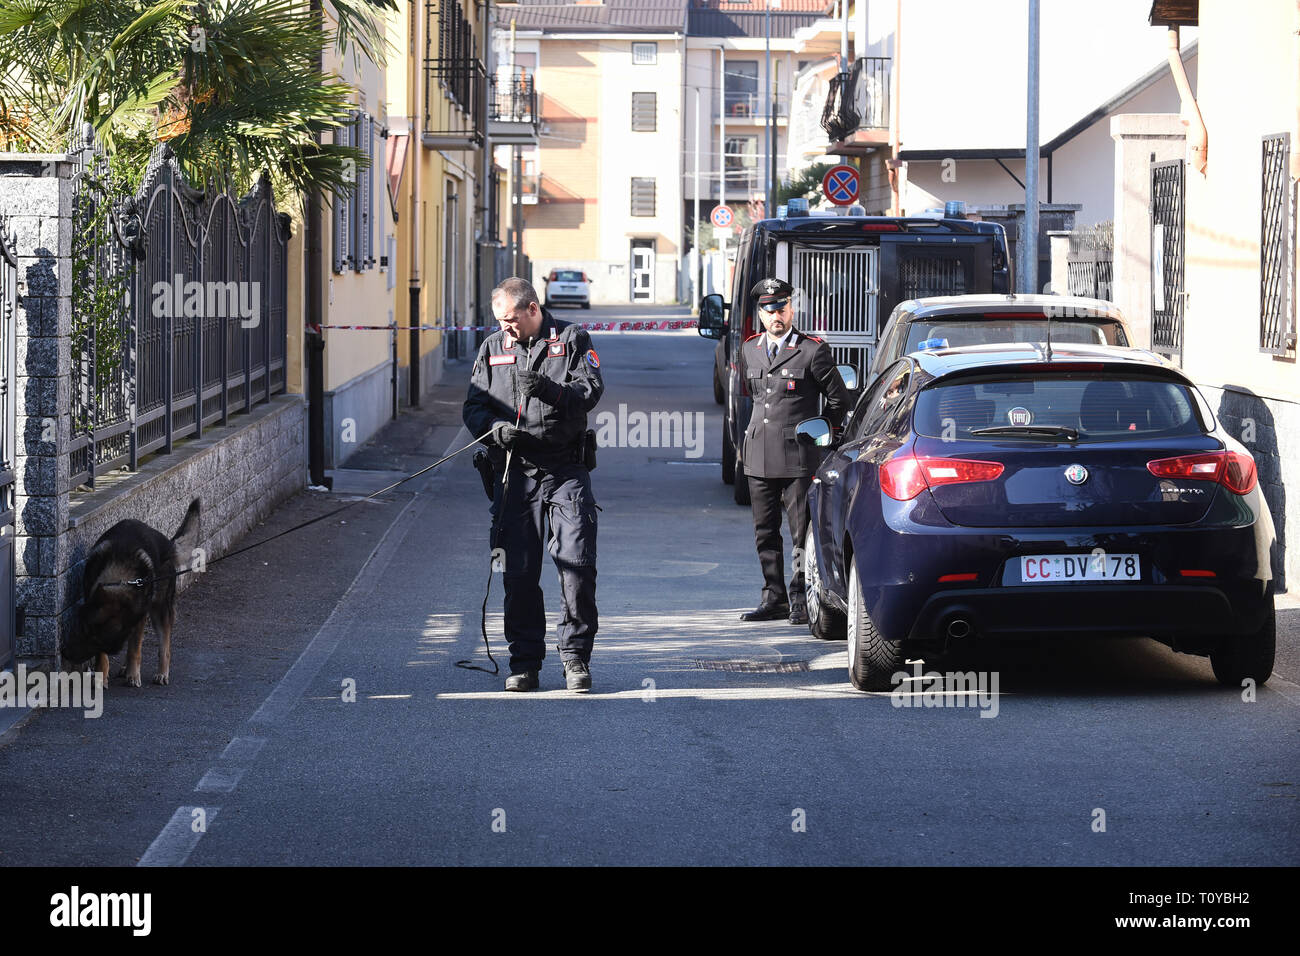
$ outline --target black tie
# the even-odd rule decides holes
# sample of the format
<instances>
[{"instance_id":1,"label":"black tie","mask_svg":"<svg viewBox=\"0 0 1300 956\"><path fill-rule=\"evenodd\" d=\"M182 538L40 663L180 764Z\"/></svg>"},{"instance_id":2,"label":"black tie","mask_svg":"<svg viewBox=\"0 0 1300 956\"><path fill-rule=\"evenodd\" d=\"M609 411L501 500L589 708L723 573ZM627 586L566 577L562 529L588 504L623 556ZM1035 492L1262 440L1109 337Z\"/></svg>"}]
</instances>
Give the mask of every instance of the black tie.
<instances>
[{"instance_id":1,"label":"black tie","mask_svg":"<svg viewBox=\"0 0 1300 956\"><path fill-rule=\"evenodd\" d=\"M779 346L779 342L771 342L768 349L769 357L769 361L774 361L777 355Z\"/></svg>"}]
</instances>

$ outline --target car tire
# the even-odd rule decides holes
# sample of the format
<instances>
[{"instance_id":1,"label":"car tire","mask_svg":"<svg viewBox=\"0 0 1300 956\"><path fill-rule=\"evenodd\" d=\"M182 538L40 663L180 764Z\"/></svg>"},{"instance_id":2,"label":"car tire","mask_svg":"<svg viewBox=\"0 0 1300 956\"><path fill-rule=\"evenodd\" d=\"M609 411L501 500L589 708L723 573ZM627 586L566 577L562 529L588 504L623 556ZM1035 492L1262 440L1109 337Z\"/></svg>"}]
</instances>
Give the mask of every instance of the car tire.
<instances>
[{"instance_id":1,"label":"car tire","mask_svg":"<svg viewBox=\"0 0 1300 956\"><path fill-rule=\"evenodd\" d=\"M735 447L730 439L726 425L726 420L724 415L722 439L722 479L724 483L729 485L735 483L736 453Z\"/></svg>"},{"instance_id":2,"label":"car tire","mask_svg":"<svg viewBox=\"0 0 1300 956\"><path fill-rule=\"evenodd\" d=\"M851 561L848 586L849 597L846 633L849 677L853 686L862 691L878 691L891 689L893 674L902 669L905 662L902 641L890 641L880 631L867 613L862 596L856 556Z\"/></svg>"},{"instance_id":3,"label":"car tire","mask_svg":"<svg viewBox=\"0 0 1300 956\"><path fill-rule=\"evenodd\" d=\"M726 398L725 388L724 390L715 362L713 377L713 391L715 404L723 405Z\"/></svg>"},{"instance_id":4,"label":"car tire","mask_svg":"<svg viewBox=\"0 0 1300 956\"><path fill-rule=\"evenodd\" d=\"M737 458L735 463L733 496L737 505L748 507L752 504L749 487L742 462Z\"/></svg>"},{"instance_id":5,"label":"car tire","mask_svg":"<svg viewBox=\"0 0 1300 956\"><path fill-rule=\"evenodd\" d=\"M1270 596L1266 620L1261 627L1250 635L1225 639L1210 654L1211 665L1215 676L1221 684L1239 689L1245 679L1252 679L1258 687L1264 685L1271 675L1275 661L1276 645L1276 621L1275 610Z\"/></svg>"},{"instance_id":6,"label":"car tire","mask_svg":"<svg viewBox=\"0 0 1300 956\"><path fill-rule=\"evenodd\" d=\"M815 532L811 520L803 544L803 570L809 631L820 640L841 640L846 638L846 620L844 616L828 605L824 597L815 544Z\"/></svg>"}]
</instances>

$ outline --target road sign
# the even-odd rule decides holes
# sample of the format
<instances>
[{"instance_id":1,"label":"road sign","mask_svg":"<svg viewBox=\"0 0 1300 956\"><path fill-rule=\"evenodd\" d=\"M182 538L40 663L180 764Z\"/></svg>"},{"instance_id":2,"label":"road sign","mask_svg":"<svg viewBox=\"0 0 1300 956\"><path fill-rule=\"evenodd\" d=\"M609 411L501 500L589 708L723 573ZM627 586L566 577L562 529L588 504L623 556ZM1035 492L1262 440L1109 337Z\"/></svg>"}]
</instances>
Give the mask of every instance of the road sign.
<instances>
[{"instance_id":1,"label":"road sign","mask_svg":"<svg viewBox=\"0 0 1300 956\"><path fill-rule=\"evenodd\" d=\"M846 206L855 202L859 194L859 173L854 167L846 165L838 165L831 168L825 175L823 181L823 192L831 203L838 206Z\"/></svg>"},{"instance_id":2,"label":"road sign","mask_svg":"<svg viewBox=\"0 0 1300 956\"><path fill-rule=\"evenodd\" d=\"M730 227L733 221L733 213L729 206L723 205L718 205L712 211L710 217L711 222L715 227L724 228Z\"/></svg>"}]
</instances>

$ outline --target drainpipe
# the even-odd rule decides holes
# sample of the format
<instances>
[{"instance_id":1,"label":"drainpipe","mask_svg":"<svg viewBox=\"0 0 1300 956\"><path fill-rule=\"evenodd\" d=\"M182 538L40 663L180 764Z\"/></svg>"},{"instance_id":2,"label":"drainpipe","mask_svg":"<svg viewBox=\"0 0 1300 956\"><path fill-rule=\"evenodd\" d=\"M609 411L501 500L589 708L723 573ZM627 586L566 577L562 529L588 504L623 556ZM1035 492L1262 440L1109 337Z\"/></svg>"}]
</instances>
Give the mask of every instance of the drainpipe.
<instances>
[{"instance_id":1,"label":"drainpipe","mask_svg":"<svg viewBox=\"0 0 1300 956\"><path fill-rule=\"evenodd\" d=\"M308 460L310 481L312 485L329 487L332 483L326 478L324 462L323 357L325 346L319 327L322 321L323 250L321 200L320 190L314 188L307 191L304 237L306 256L305 271L306 291L305 300L307 329L305 333L306 357L306 386L308 405ZM323 13L320 0L312 0L308 8L319 25ZM323 71L323 36L316 57L318 70ZM314 136L316 143L320 143L321 135L318 131Z\"/></svg>"},{"instance_id":2,"label":"drainpipe","mask_svg":"<svg viewBox=\"0 0 1300 956\"><path fill-rule=\"evenodd\" d=\"M1297 320L1300 315L1297 304L1300 299L1300 286L1297 273L1300 256L1300 74L1297 74L1295 94L1295 112L1291 134L1290 159L1291 213L1292 211L1290 243L1292 254L1290 283L1291 287L1291 333L1289 346L1294 349L1298 330ZM1293 36L1293 64L1300 64L1300 0L1296 0Z\"/></svg>"},{"instance_id":3,"label":"drainpipe","mask_svg":"<svg viewBox=\"0 0 1300 956\"><path fill-rule=\"evenodd\" d=\"M409 306L408 359L408 402L413 409L420 404L420 346L421 334L417 328L420 324L420 295L422 283L421 264L421 243L424 220L421 202L420 174L424 149L422 139L424 112L429 108L422 98L425 85L418 67L413 73L413 95L409 98L414 108L410 120L412 133L409 160L412 165L411 185L410 248ZM415 48L419 52L426 17L416 15L414 32Z\"/></svg>"},{"instance_id":4,"label":"drainpipe","mask_svg":"<svg viewBox=\"0 0 1300 956\"><path fill-rule=\"evenodd\" d=\"M901 0L896 0L893 67L891 73L891 97L890 136L891 158L886 162L891 192L891 216L902 216L900 188L900 122L899 101L901 94L901 16L902 4Z\"/></svg>"},{"instance_id":5,"label":"drainpipe","mask_svg":"<svg viewBox=\"0 0 1300 956\"><path fill-rule=\"evenodd\" d=\"M1181 56L1179 27L1175 25L1168 28L1168 55L1172 76L1180 96L1182 122L1190 131L1192 162L1198 172L1204 175L1207 167L1208 143L1207 131L1190 86Z\"/></svg>"}]
</instances>

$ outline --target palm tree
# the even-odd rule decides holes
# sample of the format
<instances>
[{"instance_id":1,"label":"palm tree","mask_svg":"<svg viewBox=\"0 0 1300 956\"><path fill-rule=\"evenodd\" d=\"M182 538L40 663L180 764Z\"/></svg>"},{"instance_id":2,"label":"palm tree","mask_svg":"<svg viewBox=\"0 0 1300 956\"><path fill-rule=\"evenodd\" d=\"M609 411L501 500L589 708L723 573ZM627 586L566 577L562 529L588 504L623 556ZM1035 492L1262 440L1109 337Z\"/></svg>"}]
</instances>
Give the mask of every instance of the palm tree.
<instances>
[{"instance_id":1,"label":"palm tree","mask_svg":"<svg viewBox=\"0 0 1300 956\"><path fill-rule=\"evenodd\" d=\"M320 52L329 39L328 22L337 48L381 62L386 51L381 16L397 7L396 0L331 0L329 18L302 0L0 0L0 148L61 152L69 149L83 124L90 124L99 140L138 181L157 142L167 140L191 183L216 183L243 193L265 169L295 192L342 187L364 159L355 148L318 143L320 132L347 123L353 90L337 76L321 71Z\"/></svg>"}]
</instances>

